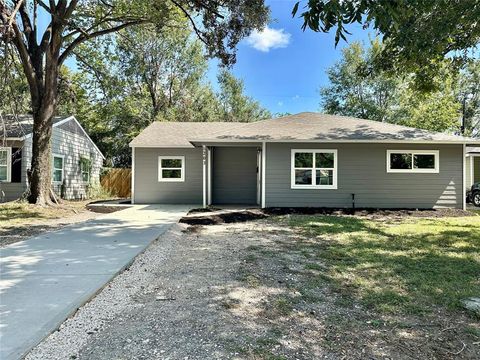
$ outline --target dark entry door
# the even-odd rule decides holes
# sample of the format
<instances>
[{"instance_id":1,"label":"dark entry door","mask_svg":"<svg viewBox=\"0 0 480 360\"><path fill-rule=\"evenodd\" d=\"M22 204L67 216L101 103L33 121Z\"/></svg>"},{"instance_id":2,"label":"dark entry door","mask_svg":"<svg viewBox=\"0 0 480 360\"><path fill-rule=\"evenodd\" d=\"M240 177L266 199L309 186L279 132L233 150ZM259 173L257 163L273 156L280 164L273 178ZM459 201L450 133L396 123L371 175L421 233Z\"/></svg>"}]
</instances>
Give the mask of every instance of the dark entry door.
<instances>
[{"instance_id":1,"label":"dark entry door","mask_svg":"<svg viewBox=\"0 0 480 360\"><path fill-rule=\"evenodd\" d=\"M255 205L257 202L257 149L249 147L216 147L213 151L212 186L213 204L238 204Z\"/></svg>"}]
</instances>

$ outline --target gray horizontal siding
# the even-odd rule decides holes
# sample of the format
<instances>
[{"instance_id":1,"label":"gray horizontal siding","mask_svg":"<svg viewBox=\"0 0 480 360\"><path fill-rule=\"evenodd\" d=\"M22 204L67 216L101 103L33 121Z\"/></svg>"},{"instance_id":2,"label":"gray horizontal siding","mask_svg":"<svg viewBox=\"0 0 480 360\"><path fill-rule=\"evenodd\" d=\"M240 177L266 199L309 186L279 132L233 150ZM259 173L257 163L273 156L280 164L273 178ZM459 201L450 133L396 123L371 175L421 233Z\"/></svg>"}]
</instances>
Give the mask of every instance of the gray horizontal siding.
<instances>
[{"instance_id":1,"label":"gray horizontal siding","mask_svg":"<svg viewBox=\"0 0 480 360\"><path fill-rule=\"evenodd\" d=\"M203 168L202 149L198 148L194 149L176 149L154 148L135 148L134 196L135 203L193 204L201 204L203 201L202 182L203 184ZM185 156L185 182L158 182L158 156L169 156Z\"/></svg>"},{"instance_id":2,"label":"gray horizontal siding","mask_svg":"<svg viewBox=\"0 0 480 360\"><path fill-rule=\"evenodd\" d=\"M24 141L5 141L7 142L2 142L0 146L15 148L22 148L22 158L21 183L0 183L0 202L5 201L12 201L17 199L22 196L26 189L26 164L25 166L26 161L24 161L25 157L28 153L28 150L25 150Z\"/></svg>"},{"instance_id":3,"label":"gray horizontal siding","mask_svg":"<svg viewBox=\"0 0 480 360\"><path fill-rule=\"evenodd\" d=\"M389 208L427 208L444 207L461 208L463 204L463 191L462 166L463 160L462 145L364 144L291 144L267 143L266 162L266 206L301 207L351 207L351 194L355 193L357 207ZM338 149L338 189L334 190L320 189L291 189L291 149ZM423 150L440 150L440 172L436 174L386 173L386 153L388 149Z\"/></svg>"},{"instance_id":4,"label":"gray horizontal siding","mask_svg":"<svg viewBox=\"0 0 480 360\"><path fill-rule=\"evenodd\" d=\"M91 142L83 135L58 128L54 128L52 136L52 153L57 154L64 155L64 175L66 186L65 199L81 199L87 197L87 190L88 186L97 186L99 182L99 176L103 161L100 155ZM80 162L81 157L91 158L92 164L90 183L84 183L81 175ZM57 194L60 194L60 184L54 184L53 187Z\"/></svg>"}]
</instances>

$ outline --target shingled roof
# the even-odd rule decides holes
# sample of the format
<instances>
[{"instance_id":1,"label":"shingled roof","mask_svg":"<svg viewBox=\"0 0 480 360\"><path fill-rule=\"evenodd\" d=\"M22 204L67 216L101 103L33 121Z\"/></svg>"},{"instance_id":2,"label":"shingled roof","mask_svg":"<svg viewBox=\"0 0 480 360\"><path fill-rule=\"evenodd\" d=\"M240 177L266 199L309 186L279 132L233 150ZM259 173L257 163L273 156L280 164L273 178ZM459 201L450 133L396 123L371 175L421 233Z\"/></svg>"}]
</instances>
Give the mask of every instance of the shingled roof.
<instances>
[{"instance_id":1,"label":"shingled roof","mask_svg":"<svg viewBox=\"0 0 480 360\"><path fill-rule=\"evenodd\" d=\"M20 115L14 116L12 115L0 116L0 138L21 138L33 132L33 115ZM53 119L53 124L55 124L71 116L55 116Z\"/></svg>"},{"instance_id":2,"label":"shingled roof","mask_svg":"<svg viewBox=\"0 0 480 360\"><path fill-rule=\"evenodd\" d=\"M305 112L293 115L250 123L228 123L216 122L212 123L166 122L154 122L130 143L133 147L192 147L192 144L222 142L294 141L306 141L345 142L352 141L359 142L363 141L368 142L376 141L381 142L444 142L480 144L480 140L451 134L434 132L393 124L342 116L324 114L312 112Z\"/></svg>"},{"instance_id":3,"label":"shingled roof","mask_svg":"<svg viewBox=\"0 0 480 360\"><path fill-rule=\"evenodd\" d=\"M135 147L194 147L188 139L209 137L216 133L229 131L247 124L243 123L227 122L153 122L131 141L130 146Z\"/></svg>"}]
</instances>

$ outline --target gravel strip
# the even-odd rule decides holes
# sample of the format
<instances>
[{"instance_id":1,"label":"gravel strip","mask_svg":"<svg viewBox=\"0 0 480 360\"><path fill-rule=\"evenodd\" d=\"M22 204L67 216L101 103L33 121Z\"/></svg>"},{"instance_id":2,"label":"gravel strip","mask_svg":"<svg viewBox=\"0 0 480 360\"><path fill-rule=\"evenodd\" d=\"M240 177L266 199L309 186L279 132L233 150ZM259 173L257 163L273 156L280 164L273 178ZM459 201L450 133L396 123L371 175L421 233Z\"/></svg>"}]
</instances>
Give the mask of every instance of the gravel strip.
<instances>
[{"instance_id":1,"label":"gravel strip","mask_svg":"<svg viewBox=\"0 0 480 360\"><path fill-rule=\"evenodd\" d=\"M146 251L137 257L131 267L115 278L95 297L76 312L74 316L66 320L59 329L49 336L24 358L29 360L36 359L73 359L78 358L80 350L86 345L94 334L102 330L110 321L121 318L122 314L131 309L143 305L132 300L137 293L154 293L155 268L164 263L173 245L182 235L180 226L174 226L153 243Z\"/></svg>"}]
</instances>

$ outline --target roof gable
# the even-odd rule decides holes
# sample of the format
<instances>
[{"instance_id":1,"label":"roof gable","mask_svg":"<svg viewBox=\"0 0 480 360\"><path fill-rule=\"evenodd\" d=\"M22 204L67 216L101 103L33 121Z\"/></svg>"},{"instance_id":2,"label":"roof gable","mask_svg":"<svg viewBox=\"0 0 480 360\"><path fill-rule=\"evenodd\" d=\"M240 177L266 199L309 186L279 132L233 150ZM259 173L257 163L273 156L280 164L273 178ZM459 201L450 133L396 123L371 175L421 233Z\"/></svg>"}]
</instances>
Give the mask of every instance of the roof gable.
<instances>
[{"instance_id":1,"label":"roof gable","mask_svg":"<svg viewBox=\"0 0 480 360\"><path fill-rule=\"evenodd\" d=\"M8 115L0 118L0 138L13 139L25 139L31 137L33 132L33 115L16 115L18 116ZM59 128L62 130L71 132L84 137L90 142L103 159L105 159L105 157L78 121L74 116L54 116L52 121L54 128Z\"/></svg>"}]
</instances>

